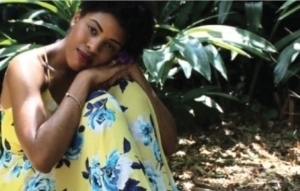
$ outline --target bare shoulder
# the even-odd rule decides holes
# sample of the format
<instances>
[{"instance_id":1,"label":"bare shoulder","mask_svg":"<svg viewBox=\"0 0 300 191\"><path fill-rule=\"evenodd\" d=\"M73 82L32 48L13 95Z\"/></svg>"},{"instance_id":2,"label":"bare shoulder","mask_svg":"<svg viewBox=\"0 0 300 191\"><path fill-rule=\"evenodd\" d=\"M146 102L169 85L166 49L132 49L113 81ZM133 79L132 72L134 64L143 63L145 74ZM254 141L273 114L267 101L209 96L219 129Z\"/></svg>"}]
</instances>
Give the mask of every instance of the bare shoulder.
<instances>
[{"instance_id":1,"label":"bare shoulder","mask_svg":"<svg viewBox=\"0 0 300 191\"><path fill-rule=\"evenodd\" d=\"M26 97L33 96L39 96L40 89L41 91L45 85L45 76L43 64L43 60L41 58L41 54L42 54L40 50L36 49L37 50L31 50L20 54L13 58L10 62L7 68L6 73L4 77L1 95L1 104L3 108L7 108L11 107L11 104L14 100L14 96L18 95L18 98L24 98L20 101L24 101Z\"/></svg>"},{"instance_id":2,"label":"bare shoulder","mask_svg":"<svg viewBox=\"0 0 300 191\"><path fill-rule=\"evenodd\" d=\"M43 61L40 54L41 54L39 49L33 49L35 50L30 50L20 54L13 58L10 62L7 69L6 76L8 81L11 80L22 80L26 85L26 82L30 82L32 84L43 86L42 85L44 82L44 76Z\"/></svg>"}]
</instances>

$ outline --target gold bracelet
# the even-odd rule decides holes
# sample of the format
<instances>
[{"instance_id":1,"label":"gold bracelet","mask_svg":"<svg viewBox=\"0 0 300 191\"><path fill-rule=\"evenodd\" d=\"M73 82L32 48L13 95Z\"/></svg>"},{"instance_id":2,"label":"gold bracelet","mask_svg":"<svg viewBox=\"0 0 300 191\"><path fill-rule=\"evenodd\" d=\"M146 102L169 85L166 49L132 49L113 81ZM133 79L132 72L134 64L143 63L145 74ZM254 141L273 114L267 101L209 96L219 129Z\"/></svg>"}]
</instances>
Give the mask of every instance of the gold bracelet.
<instances>
[{"instance_id":1,"label":"gold bracelet","mask_svg":"<svg viewBox=\"0 0 300 191\"><path fill-rule=\"evenodd\" d=\"M79 98L77 98L73 95L67 92L65 96L67 97L71 97L72 98L77 102L80 109L82 109L82 106L79 100L77 99Z\"/></svg>"}]
</instances>

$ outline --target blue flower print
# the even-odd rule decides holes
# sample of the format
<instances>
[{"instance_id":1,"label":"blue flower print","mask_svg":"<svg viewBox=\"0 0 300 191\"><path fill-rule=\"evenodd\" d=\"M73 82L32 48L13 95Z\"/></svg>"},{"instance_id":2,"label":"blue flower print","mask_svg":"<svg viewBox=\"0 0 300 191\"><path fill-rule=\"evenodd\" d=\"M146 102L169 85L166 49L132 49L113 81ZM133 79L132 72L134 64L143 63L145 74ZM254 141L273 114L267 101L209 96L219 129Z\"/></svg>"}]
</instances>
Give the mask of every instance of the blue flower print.
<instances>
[{"instance_id":1,"label":"blue flower print","mask_svg":"<svg viewBox=\"0 0 300 191\"><path fill-rule=\"evenodd\" d=\"M13 157L11 152L10 152L6 150L5 151L4 149L3 154L0 161L0 168L3 167L1 168L5 167L3 168L8 168L8 167L11 162Z\"/></svg>"},{"instance_id":2,"label":"blue flower print","mask_svg":"<svg viewBox=\"0 0 300 191\"><path fill-rule=\"evenodd\" d=\"M132 167L133 163L134 162L125 155L126 154L120 154L117 150L113 150L110 154L107 160L107 164L101 170L103 174L103 181L106 188L111 191L119 190L123 190L126 185L127 182L130 181L130 175L133 171Z\"/></svg>"},{"instance_id":3,"label":"blue flower print","mask_svg":"<svg viewBox=\"0 0 300 191\"><path fill-rule=\"evenodd\" d=\"M32 166L29 160L27 159L25 160L24 161L22 169L26 171L27 170L31 169L32 167Z\"/></svg>"},{"instance_id":4,"label":"blue flower print","mask_svg":"<svg viewBox=\"0 0 300 191\"><path fill-rule=\"evenodd\" d=\"M142 116L138 116L138 119L130 125L130 129L132 133L135 140L138 141L142 142L145 146L148 146L152 141L151 133L155 130L154 129L152 125L149 121L149 120L144 119Z\"/></svg>"},{"instance_id":5,"label":"blue flower print","mask_svg":"<svg viewBox=\"0 0 300 191\"><path fill-rule=\"evenodd\" d=\"M127 157L126 154L120 154L117 150L113 150L107 158L105 166L100 167L99 158L97 155L93 157L90 164L88 158L86 161L86 171L82 172L82 174L85 179L89 179L93 191L99 191L106 190L104 191L135 190L146 190L142 187L138 186L139 181L129 178L133 171L133 168L138 169L132 160Z\"/></svg>"},{"instance_id":6,"label":"blue flower print","mask_svg":"<svg viewBox=\"0 0 300 191\"><path fill-rule=\"evenodd\" d=\"M163 163L162 158L159 146L157 141L156 140L152 142L152 152L153 152L156 159L162 166Z\"/></svg>"},{"instance_id":7,"label":"blue flower print","mask_svg":"<svg viewBox=\"0 0 300 191\"><path fill-rule=\"evenodd\" d=\"M70 146L66 152L65 155L66 159L71 160L77 160L79 157L80 156L83 144L83 137L82 133L78 131L75 135Z\"/></svg>"},{"instance_id":8,"label":"blue flower print","mask_svg":"<svg viewBox=\"0 0 300 191\"><path fill-rule=\"evenodd\" d=\"M155 191L167 190L166 189L163 181L162 174L161 176L160 171L156 171L151 163L147 161L146 160L143 164L145 168L145 173L148 178L149 181L152 189L150 190Z\"/></svg>"},{"instance_id":9,"label":"blue flower print","mask_svg":"<svg viewBox=\"0 0 300 191\"><path fill-rule=\"evenodd\" d=\"M22 166L16 165L15 165L11 172L12 177L17 177L15 178L19 177L20 174L22 169Z\"/></svg>"},{"instance_id":10,"label":"blue flower print","mask_svg":"<svg viewBox=\"0 0 300 191\"><path fill-rule=\"evenodd\" d=\"M112 95L108 93L104 90L98 89L100 90L94 91L96 92L91 93L87 99L87 102L92 100L93 99L103 95L104 95L108 98L105 98L99 101L101 102L105 101L106 103L107 99L111 101L110 102L114 105L117 110L121 111L121 110L120 106L118 102ZM92 105L98 104L99 102L97 103L97 102L94 104ZM88 106L88 109L90 109L89 107L91 106ZM93 104L91 104L89 104L91 105Z\"/></svg>"},{"instance_id":11,"label":"blue flower print","mask_svg":"<svg viewBox=\"0 0 300 191\"><path fill-rule=\"evenodd\" d=\"M92 191L100 191L102 190L101 173L100 168L100 164L97 159L97 157L94 157L92 160L90 168L90 172L89 177L92 188Z\"/></svg>"},{"instance_id":12,"label":"blue flower print","mask_svg":"<svg viewBox=\"0 0 300 191\"><path fill-rule=\"evenodd\" d=\"M89 172L89 178L91 182L92 187L97 189L94 190L100 190L100 188L111 191L116 191L124 189L126 185L131 179L130 180L130 175L133 171L132 167L133 163L133 161L129 159L126 155L122 154L119 154L118 150L113 150L109 155L106 162L105 166L104 166L100 168L100 165L98 161L98 157L93 157L93 158L92 162L87 171ZM136 185L135 186L136 188L140 188Z\"/></svg>"},{"instance_id":13,"label":"blue flower print","mask_svg":"<svg viewBox=\"0 0 300 191\"><path fill-rule=\"evenodd\" d=\"M89 123L88 123L91 128L97 132L101 132L104 129L108 127L111 127L113 122L115 121L115 118L114 111L113 111L109 109L99 109L97 110L91 114L89 119Z\"/></svg>"},{"instance_id":14,"label":"blue flower print","mask_svg":"<svg viewBox=\"0 0 300 191\"><path fill-rule=\"evenodd\" d=\"M87 100L86 99L87 102L92 100L93 99L102 95L107 94L107 92L105 90L99 89L98 90L93 92L89 94Z\"/></svg>"},{"instance_id":15,"label":"blue flower print","mask_svg":"<svg viewBox=\"0 0 300 191\"><path fill-rule=\"evenodd\" d=\"M4 181L9 182L14 179L18 178L20 176L22 168L23 167L17 164L16 164L11 168L10 168L9 172L7 172L4 178Z\"/></svg>"},{"instance_id":16,"label":"blue flower print","mask_svg":"<svg viewBox=\"0 0 300 191\"><path fill-rule=\"evenodd\" d=\"M106 166L101 169L101 170L103 174L103 180L106 188L111 191L116 191L118 190L117 186L117 182L119 178L120 173L120 169L118 169L116 168L118 163L119 158L119 154L118 151L115 150L109 155Z\"/></svg>"},{"instance_id":17,"label":"blue flower print","mask_svg":"<svg viewBox=\"0 0 300 191\"><path fill-rule=\"evenodd\" d=\"M30 177L25 184L23 191L54 191L56 187L56 184L53 178L48 175L39 173L37 173Z\"/></svg>"},{"instance_id":18,"label":"blue flower print","mask_svg":"<svg viewBox=\"0 0 300 191\"><path fill-rule=\"evenodd\" d=\"M87 104L87 108L88 110L86 114L83 116L88 116L88 124L91 129L99 133L100 132L106 128L111 127L113 122L116 120L114 111L110 109L107 109L106 106L107 98L106 98L91 104ZM120 107L119 105L119 109L121 110Z\"/></svg>"}]
</instances>

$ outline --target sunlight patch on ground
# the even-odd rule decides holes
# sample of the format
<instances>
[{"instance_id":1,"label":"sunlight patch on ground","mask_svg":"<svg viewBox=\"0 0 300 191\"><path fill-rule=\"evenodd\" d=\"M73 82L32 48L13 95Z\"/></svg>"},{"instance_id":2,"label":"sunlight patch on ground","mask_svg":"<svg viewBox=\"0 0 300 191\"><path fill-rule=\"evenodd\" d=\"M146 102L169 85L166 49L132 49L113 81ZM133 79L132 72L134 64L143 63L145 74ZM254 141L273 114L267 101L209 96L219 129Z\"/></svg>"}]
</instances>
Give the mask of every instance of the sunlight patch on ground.
<instances>
[{"instance_id":1,"label":"sunlight patch on ground","mask_svg":"<svg viewBox=\"0 0 300 191\"><path fill-rule=\"evenodd\" d=\"M269 133L244 131L246 127L234 127L227 126L224 128L219 128L210 135L190 135L179 140L179 145L178 152L171 156L170 165L177 183L181 185L180 190L185 191L193 190L192 187L211 188L210 190L229 191L233 190L237 191L256 190L300 190L300 142L293 138L291 138L289 133L281 134L273 132Z\"/></svg>"}]
</instances>

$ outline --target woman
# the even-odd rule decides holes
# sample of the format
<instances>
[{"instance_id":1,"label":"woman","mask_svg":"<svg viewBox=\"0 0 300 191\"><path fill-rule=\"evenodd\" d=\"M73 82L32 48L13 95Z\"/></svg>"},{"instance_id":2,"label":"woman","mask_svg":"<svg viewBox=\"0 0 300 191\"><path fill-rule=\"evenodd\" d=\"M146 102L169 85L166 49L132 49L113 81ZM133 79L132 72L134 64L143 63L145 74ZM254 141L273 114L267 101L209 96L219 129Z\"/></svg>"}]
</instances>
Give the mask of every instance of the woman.
<instances>
[{"instance_id":1,"label":"woman","mask_svg":"<svg viewBox=\"0 0 300 191\"><path fill-rule=\"evenodd\" d=\"M151 38L154 23L151 11L145 2L123 2L83 1L80 6L80 11L72 18L70 31L64 39L50 45L23 53L14 58L8 66L3 84L1 103L4 115L2 122L2 140L4 151L0 163L0 191L37 190L55 191L116 190L176 190L165 156L174 152L176 145L176 133L174 121L165 107L158 98L136 64L131 63L130 58L135 58L140 55ZM124 76L131 80L123 80Z\"/></svg>"}]
</instances>

